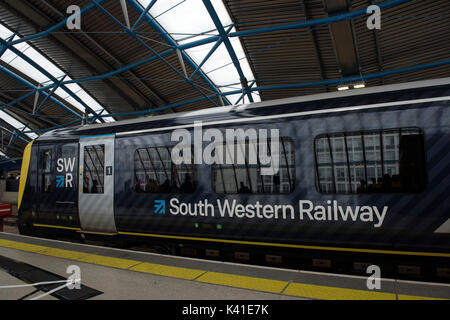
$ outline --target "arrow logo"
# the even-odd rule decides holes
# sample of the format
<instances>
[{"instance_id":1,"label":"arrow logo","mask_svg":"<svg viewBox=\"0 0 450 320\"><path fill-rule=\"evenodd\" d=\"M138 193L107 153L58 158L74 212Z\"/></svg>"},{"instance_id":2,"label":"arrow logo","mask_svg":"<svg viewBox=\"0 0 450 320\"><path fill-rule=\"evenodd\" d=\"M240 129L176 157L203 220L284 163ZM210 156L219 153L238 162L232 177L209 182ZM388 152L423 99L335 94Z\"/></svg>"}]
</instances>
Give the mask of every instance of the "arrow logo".
<instances>
[{"instance_id":1,"label":"arrow logo","mask_svg":"<svg viewBox=\"0 0 450 320\"><path fill-rule=\"evenodd\" d=\"M154 205L155 211L153 211L157 214L165 214L165 200L155 200L154 203L155 203Z\"/></svg>"},{"instance_id":2,"label":"arrow logo","mask_svg":"<svg viewBox=\"0 0 450 320\"><path fill-rule=\"evenodd\" d=\"M64 185L64 177L63 175L59 175L57 176L56 177L56 187L63 187Z\"/></svg>"}]
</instances>

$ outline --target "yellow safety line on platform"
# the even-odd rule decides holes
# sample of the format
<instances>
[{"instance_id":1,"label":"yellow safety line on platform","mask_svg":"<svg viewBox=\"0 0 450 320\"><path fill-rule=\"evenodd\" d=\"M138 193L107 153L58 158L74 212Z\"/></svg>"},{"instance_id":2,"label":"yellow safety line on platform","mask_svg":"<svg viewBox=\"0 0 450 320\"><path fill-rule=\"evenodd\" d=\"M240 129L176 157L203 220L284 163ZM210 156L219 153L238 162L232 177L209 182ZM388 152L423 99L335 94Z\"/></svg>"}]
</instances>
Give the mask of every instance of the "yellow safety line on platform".
<instances>
[{"instance_id":1,"label":"yellow safety line on platform","mask_svg":"<svg viewBox=\"0 0 450 320\"><path fill-rule=\"evenodd\" d=\"M0 247L15 249L49 256L121 269L194 281L196 282L227 286L235 288L249 289L264 292L316 299L343 300L366 300L370 299L381 300L417 300L440 299L435 298L405 295L399 295L397 296L393 293L374 291L370 291L306 284L284 281L216 272L157 264L150 263L134 260L98 255L31 244L15 241L0 239Z\"/></svg>"},{"instance_id":2,"label":"yellow safety line on platform","mask_svg":"<svg viewBox=\"0 0 450 320\"><path fill-rule=\"evenodd\" d=\"M149 263L141 263L129 268L129 270L159 275L188 280L193 280L198 277L206 271L201 270L186 268L172 266L164 265Z\"/></svg>"},{"instance_id":3,"label":"yellow safety line on platform","mask_svg":"<svg viewBox=\"0 0 450 320\"><path fill-rule=\"evenodd\" d=\"M274 293L281 293L286 286L288 285L288 281L283 281L260 278L245 276L231 274L227 274L215 272L207 272L196 280L196 281L213 284L224 285L231 287L234 287L259 291Z\"/></svg>"},{"instance_id":4,"label":"yellow safety line on platform","mask_svg":"<svg viewBox=\"0 0 450 320\"><path fill-rule=\"evenodd\" d=\"M302 297L306 297L314 299L337 300L396 300L396 297L394 293L389 293L385 292L362 290L340 288L325 286L305 284L295 283L291 283L283 293L287 295L292 295Z\"/></svg>"}]
</instances>

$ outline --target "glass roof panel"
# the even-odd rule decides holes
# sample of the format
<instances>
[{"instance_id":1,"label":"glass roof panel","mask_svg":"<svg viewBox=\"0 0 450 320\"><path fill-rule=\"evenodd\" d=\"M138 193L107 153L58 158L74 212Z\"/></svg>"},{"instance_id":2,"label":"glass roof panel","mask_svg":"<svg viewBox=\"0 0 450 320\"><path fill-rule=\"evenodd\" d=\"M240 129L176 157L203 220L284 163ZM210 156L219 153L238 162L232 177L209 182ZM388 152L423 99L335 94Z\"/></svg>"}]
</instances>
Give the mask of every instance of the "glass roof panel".
<instances>
[{"instance_id":1,"label":"glass roof panel","mask_svg":"<svg viewBox=\"0 0 450 320\"><path fill-rule=\"evenodd\" d=\"M218 35L215 25L203 3L202 0L165 0L163 1L157 1L149 11L150 16L154 18L168 33L179 45L209 37L213 35ZM221 44L206 62L201 69L222 92L230 91L236 89L225 89L227 85L235 83L240 83L239 75L224 44ZM240 41L238 38L229 38L239 61L244 75L249 82L255 80ZM185 50L195 63L199 65L215 43L211 43ZM211 2L221 22L225 29L233 23L224 5L222 0L212 0ZM145 9L152 0L137 0ZM229 100L232 104L239 98L238 94L238 98L230 97ZM253 94L255 102L260 100L259 95ZM237 89L241 89L239 84ZM231 31L235 31L234 27Z\"/></svg>"},{"instance_id":2,"label":"glass roof panel","mask_svg":"<svg viewBox=\"0 0 450 320\"><path fill-rule=\"evenodd\" d=\"M29 63L14 53L10 50L7 50L0 58L0 59L35 81L44 86L54 82ZM13 46L18 50L44 69L58 80L65 75L65 81L72 80L72 79L59 68L26 42L23 42ZM104 109L97 101L82 88L77 83L65 85L68 89L87 105L97 113ZM62 88L55 89L55 94L64 100L68 102L77 109L84 113L85 109L83 105L74 98ZM0 37L5 40L10 38L14 33L4 26L0 24ZM115 121L113 118L105 118L105 121L110 122ZM21 39L17 36L14 36L14 40ZM108 114L106 110L101 114ZM50 93L51 89L46 92Z\"/></svg>"},{"instance_id":3,"label":"glass roof panel","mask_svg":"<svg viewBox=\"0 0 450 320\"><path fill-rule=\"evenodd\" d=\"M15 128L20 131L24 130L25 131L32 131L31 129L26 126L21 122L16 119L5 112L1 110L0 111L0 118ZM26 135L32 139L34 139L38 137L35 133L29 132L31 133L25 133L25 135Z\"/></svg>"}]
</instances>

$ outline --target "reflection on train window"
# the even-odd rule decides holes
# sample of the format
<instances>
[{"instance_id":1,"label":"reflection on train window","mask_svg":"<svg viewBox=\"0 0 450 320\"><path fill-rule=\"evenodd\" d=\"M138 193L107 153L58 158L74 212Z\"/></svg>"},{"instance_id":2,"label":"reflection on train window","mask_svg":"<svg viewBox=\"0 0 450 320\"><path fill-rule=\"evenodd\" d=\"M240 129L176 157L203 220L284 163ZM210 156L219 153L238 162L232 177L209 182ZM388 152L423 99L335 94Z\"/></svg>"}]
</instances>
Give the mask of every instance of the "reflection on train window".
<instances>
[{"instance_id":1,"label":"reflection on train window","mask_svg":"<svg viewBox=\"0 0 450 320\"><path fill-rule=\"evenodd\" d=\"M51 152L50 150L46 150L42 152L42 164L41 171L42 169L41 178L42 187L41 189L43 193L50 193L51 191L52 174L51 169Z\"/></svg>"},{"instance_id":2,"label":"reflection on train window","mask_svg":"<svg viewBox=\"0 0 450 320\"><path fill-rule=\"evenodd\" d=\"M280 141L278 154L272 155L270 148L271 144L269 140L265 143L249 141L226 144L220 146L227 157L230 153L235 153L234 164L230 159L226 159L224 164L213 164L212 169L213 189L216 193L227 194L245 193L252 194L284 194L291 193L295 187L295 151L293 143L290 138L282 137ZM279 169L275 175L261 175L261 169L270 166L270 158L274 159L278 157ZM261 147L267 150L267 158L261 159L259 155ZM248 157L251 154L255 155L253 161ZM240 157L246 161L237 162Z\"/></svg>"},{"instance_id":3,"label":"reflection on train window","mask_svg":"<svg viewBox=\"0 0 450 320\"><path fill-rule=\"evenodd\" d=\"M425 154L424 150L423 133L419 128L403 128L395 129L326 135L315 137L316 174L318 191L322 193L416 193L424 190L426 183Z\"/></svg>"},{"instance_id":4,"label":"reflection on train window","mask_svg":"<svg viewBox=\"0 0 450 320\"><path fill-rule=\"evenodd\" d=\"M196 189L197 184L196 177L196 169L195 165L183 163L179 165L175 165L171 160L171 147L150 147L136 150L134 156L135 184L135 191L147 193L193 193ZM191 154L191 163L193 163L193 154Z\"/></svg>"},{"instance_id":5,"label":"reflection on train window","mask_svg":"<svg viewBox=\"0 0 450 320\"><path fill-rule=\"evenodd\" d=\"M89 146L84 146L84 170L83 189L83 193L104 193L104 162L105 158L104 154L105 146L103 145L93 145Z\"/></svg>"}]
</instances>

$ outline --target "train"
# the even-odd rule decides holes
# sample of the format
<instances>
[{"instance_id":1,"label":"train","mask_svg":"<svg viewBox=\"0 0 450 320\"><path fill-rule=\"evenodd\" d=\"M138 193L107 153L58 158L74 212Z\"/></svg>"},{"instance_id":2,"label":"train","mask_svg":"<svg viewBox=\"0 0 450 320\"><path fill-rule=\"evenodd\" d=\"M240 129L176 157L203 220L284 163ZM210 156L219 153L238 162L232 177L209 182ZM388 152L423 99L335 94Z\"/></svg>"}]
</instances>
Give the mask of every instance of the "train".
<instances>
[{"instance_id":1,"label":"train","mask_svg":"<svg viewBox=\"0 0 450 320\"><path fill-rule=\"evenodd\" d=\"M143 241L189 245L214 252L231 248L237 252L262 252L277 257L287 253L293 256L312 251L354 255L363 253L408 256L418 260L433 257L442 258L447 266L450 255L450 77L289 98L241 105L220 107L57 129L47 132L28 144L24 152L20 178L18 220L19 233L37 235L63 232L77 237L93 235L118 239L139 239Z\"/></svg>"}]
</instances>

